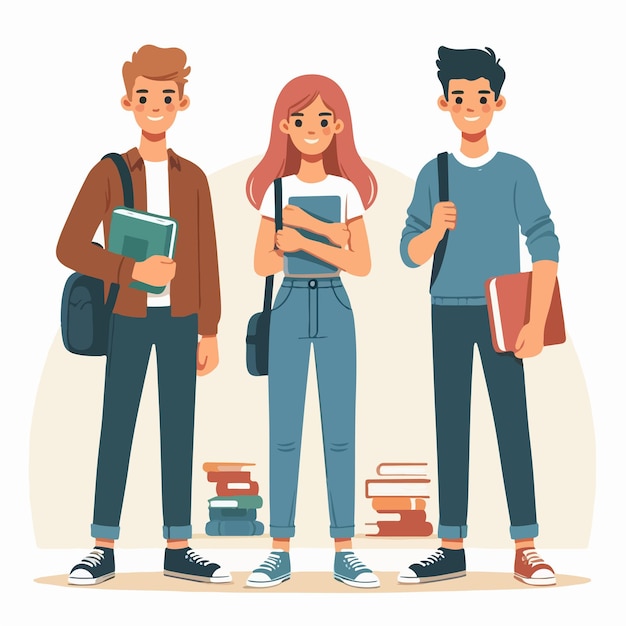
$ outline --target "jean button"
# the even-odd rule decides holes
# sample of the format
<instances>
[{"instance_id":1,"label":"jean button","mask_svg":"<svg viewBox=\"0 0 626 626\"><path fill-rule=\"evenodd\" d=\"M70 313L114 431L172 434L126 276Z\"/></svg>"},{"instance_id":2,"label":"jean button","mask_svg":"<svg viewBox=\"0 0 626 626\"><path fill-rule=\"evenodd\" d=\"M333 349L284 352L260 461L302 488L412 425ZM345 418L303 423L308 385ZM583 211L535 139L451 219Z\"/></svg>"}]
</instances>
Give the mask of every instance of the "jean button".
<instances>
[{"instance_id":1,"label":"jean button","mask_svg":"<svg viewBox=\"0 0 626 626\"><path fill-rule=\"evenodd\" d=\"M309 286L311 289L315 289L317 285L317 280L315 279L311 279L309 282Z\"/></svg>"}]
</instances>

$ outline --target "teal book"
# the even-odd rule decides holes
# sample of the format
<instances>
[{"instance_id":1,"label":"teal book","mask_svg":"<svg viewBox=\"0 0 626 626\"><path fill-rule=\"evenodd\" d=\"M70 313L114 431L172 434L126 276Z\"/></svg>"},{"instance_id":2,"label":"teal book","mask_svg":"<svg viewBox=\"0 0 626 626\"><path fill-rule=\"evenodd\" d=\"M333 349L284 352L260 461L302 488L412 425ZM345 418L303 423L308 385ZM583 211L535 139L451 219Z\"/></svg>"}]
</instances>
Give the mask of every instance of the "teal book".
<instances>
[{"instance_id":1,"label":"teal book","mask_svg":"<svg viewBox=\"0 0 626 626\"><path fill-rule=\"evenodd\" d=\"M217 508L224 508L255 509L261 508L263 503L262 497L258 495L234 495L230 496L216 496L209 499L208 504L210 509Z\"/></svg>"},{"instance_id":2,"label":"teal book","mask_svg":"<svg viewBox=\"0 0 626 626\"><path fill-rule=\"evenodd\" d=\"M205 524L205 533L210 536L249 536L262 535L264 531L264 527L263 523L257 520L247 521L249 520L211 520Z\"/></svg>"},{"instance_id":3,"label":"teal book","mask_svg":"<svg viewBox=\"0 0 626 626\"><path fill-rule=\"evenodd\" d=\"M209 509L209 519L212 521L254 521L257 517L257 508L223 508L213 507Z\"/></svg>"},{"instance_id":4,"label":"teal book","mask_svg":"<svg viewBox=\"0 0 626 626\"><path fill-rule=\"evenodd\" d=\"M108 241L108 249L112 252L141 261L153 255L160 255L173 258L174 254L178 227L177 222L173 218L141 211L124 207L118 207L113 210ZM131 281L130 287L157 294L165 291L165 286L156 287L137 281Z\"/></svg>"},{"instance_id":5,"label":"teal book","mask_svg":"<svg viewBox=\"0 0 626 626\"><path fill-rule=\"evenodd\" d=\"M288 199L289 204L297 206L317 219L328 223L341 222L341 200L339 196L293 196ZM338 273L338 268L302 251L284 253L284 274L289 275L315 275L334 274ZM303 229L297 229L303 236L313 240L333 245L326 237Z\"/></svg>"}]
</instances>

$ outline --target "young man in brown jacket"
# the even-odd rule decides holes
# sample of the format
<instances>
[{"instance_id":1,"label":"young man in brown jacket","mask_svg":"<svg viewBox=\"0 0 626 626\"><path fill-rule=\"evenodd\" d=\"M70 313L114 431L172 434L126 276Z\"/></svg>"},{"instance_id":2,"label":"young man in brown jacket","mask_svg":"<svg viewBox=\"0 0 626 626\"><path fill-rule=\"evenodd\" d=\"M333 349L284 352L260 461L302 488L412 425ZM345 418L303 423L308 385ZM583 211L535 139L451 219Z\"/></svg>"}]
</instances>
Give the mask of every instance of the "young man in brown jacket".
<instances>
[{"instance_id":1,"label":"young man in brown jacket","mask_svg":"<svg viewBox=\"0 0 626 626\"><path fill-rule=\"evenodd\" d=\"M218 365L217 327L220 316L220 289L212 206L208 182L202 170L166 147L166 131L172 126L178 112L186 110L191 100L183 92L189 69L183 50L145 45L122 67L126 92L121 101L123 109L132 112L142 132L139 146L122 155L130 169L136 209L173 217L179 223L175 257L153 256L140 262L91 244L95 233L102 222L106 243L108 239L112 210L124 204L121 180L113 161L104 158L90 171L75 201L58 241L57 256L70 269L104 280L105 284L119 283L119 291L113 313L106 364L103 411L91 532L96 544L91 553L71 570L68 583L91 586L115 576L114 543L120 533L120 518L135 424L150 353L154 344L157 354L160 417L163 536L167 540L163 574L203 582L230 582L230 572L200 556L187 545L192 533L190 520L196 375L206 375ZM132 280L166 288L161 294L151 294L129 286Z\"/></svg>"}]
</instances>

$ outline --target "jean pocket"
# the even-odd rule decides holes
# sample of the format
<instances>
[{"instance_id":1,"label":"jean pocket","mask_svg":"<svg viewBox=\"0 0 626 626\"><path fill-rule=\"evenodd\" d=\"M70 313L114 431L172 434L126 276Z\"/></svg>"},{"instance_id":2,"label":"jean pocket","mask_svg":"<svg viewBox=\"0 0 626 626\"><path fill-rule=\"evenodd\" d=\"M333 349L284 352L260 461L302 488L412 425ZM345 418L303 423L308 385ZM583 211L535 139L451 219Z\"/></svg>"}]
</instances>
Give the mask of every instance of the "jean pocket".
<instances>
[{"instance_id":1,"label":"jean pocket","mask_svg":"<svg viewBox=\"0 0 626 626\"><path fill-rule=\"evenodd\" d=\"M332 289L334 294L341 305L346 309L351 310L351 304L346 291L342 285L337 286L333 284Z\"/></svg>"},{"instance_id":2,"label":"jean pocket","mask_svg":"<svg viewBox=\"0 0 626 626\"><path fill-rule=\"evenodd\" d=\"M278 291L276 296L272 307L272 311L276 310L282 306L287 300L292 290L291 286L287 287L281 285Z\"/></svg>"}]
</instances>

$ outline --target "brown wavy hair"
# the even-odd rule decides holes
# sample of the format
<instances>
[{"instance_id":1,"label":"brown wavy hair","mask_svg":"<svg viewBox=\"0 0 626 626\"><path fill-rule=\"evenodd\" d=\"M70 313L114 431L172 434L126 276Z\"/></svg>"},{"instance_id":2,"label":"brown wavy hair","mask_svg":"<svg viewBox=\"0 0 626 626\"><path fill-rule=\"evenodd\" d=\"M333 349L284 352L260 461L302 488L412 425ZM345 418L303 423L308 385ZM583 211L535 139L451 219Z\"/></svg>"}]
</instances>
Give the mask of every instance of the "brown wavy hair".
<instances>
[{"instance_id":1,"label":"brown wavy hair","mask_svg":"<svg viewBox=\"0 0 626 626\"><path fill-rule=\"evenodd\" d=\"M185 66L187 59L185 52L178 48L162 48L152 45L145 45L132 54L131 60L124 63L122 70L123 77L128 98L132 100L132 90L137 77L142 76L150 80L175 81L179 91L179 97L183 97L184 87L187 81L186 77L192 68Z\"/></svg>"}]
</instances>

